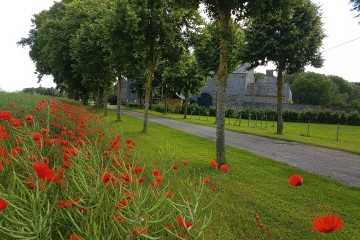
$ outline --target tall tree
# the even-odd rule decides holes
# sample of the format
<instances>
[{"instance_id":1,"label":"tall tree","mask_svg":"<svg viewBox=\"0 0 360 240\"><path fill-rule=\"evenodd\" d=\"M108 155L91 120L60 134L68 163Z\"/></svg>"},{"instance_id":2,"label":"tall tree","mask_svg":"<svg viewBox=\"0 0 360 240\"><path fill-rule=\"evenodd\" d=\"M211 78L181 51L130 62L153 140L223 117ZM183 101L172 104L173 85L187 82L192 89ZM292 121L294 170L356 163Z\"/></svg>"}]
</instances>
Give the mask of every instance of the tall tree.
<instances>
[{"instance_id":1,"label":"tall tree","mask_svg":"<svg viewBox=\"0 0 360 240\"><path fill-rule=\"evenodd\" d=\"M70 41L71 37L78 28L81 23L81 21L74 25L68 25L64 20L66 13L66 5L72 0L62 0L64 1L54 3L49 10L45 10L35 15L32 20L33 26L30 30L27 38L22 38L19 42L20 45L29 46L30 50L29 54L31 59L35 62L37 74L38 72L39 82L44 75L52 75L57 86L59 88L68 92L70 96L76 99L87 94L86 90L81 83L81 74L74 72L72 66L75 62L70 55Z\"/></svg>"},{"instance_id":2,"label":"tall tree","mask_svg":"<svg viewBox=\"0 0 360 240\"><path fill-rule=\"evenodd\" d=\"M75 71L81 73L82 79L82 85L86 87L90 91L96 93L98 88L102 89L104 98L103 97L104 116L107 116L107 101L108 91L115 79L115 71L110 60L110 50L104 46L106 46L106 41L105 36L108 30L104 24L104 19L110 12L113 7L112 1L108 0L74 0L70 3L66 5L67 9L65 19L68 24L76 24L81 21L81 24L70 40L70 56L76 61L72 66Z\"/></svg>"},{"instance_id":3,"label":"tall tree","mask_svg":"<svg viewBox=\"0 0 360 240\"><path fill-rule=\"evenodd\" d=\"M292 73L302 71L306 65L311 65L315 67L320 67L323 61L321 55L320 49L324 36L319 8L309 0L271 0L269 1L259 1L256 7L252 9L251 16L246 29L244 50L242 56L243 61L248 62L254 67L267 64L270 60L275 63L278 74L277 81L277 134L283 134L283 121L282 117L283 101L283 72Z\"/></svg>"},{"instance_id":4,"label":"tall tree","mask_svg":"<svg viewBox=\"0 0 360 240\"><path fill-rule=\"evenodd\" d=\"M227 79L230 72L234 69L230 69L228 65L229 55L229 26L232 13L238 16L241 16L247 1L239 0L203 0L202 2L205 4L207 11L212 19L215 19L219 24L219 65L216 74L216 137L216 161L221 165L226 163L225 140L225 119L226 97L226 93Z\"/></svg>"},{"instance_id":5,"label":"tall tree","mask_svg":"<svg viewBox=\"0 0 360 240\"><path fill-rule=\"evenodd\" d=\"M106 46L110 51L110 60L112 65L116 72L117 78L117 116L116 121L121 121L121 86L122 80L126 77L127 79L138 80L139 76L139 73L145 71L139 67L145 67L138 61L142 58L135 56L136 49L142 47L136 45L141 41L140 36L137 35L139 18L138 19L137 13L128 0L115 0L115 6L107 17L105 23L108 32L105 36L106 40Z\"/></svg>"},{"instance_id":6,"label":"tall tree","mask_svg":"<svg viewBox=\"0 0 360 240\"><path fill-rule=\"evenodd\" d=\"M158 0L129 0L129 4L136 13L137 19L136 34L136 48L133 54L134 54L143 60L142 63L146 72L145 73L146 78L145 95L145 104L143 132L147 132L148 128L148 115L152 86L153 77L159 62L164 60L169 61L175 61L181 52L181 43L185 35L182 30L185 25L191 23L191 21L187 21L197 10L197 4L192 2L169 0L160 1Z\"/></svg>"}]
</instances>

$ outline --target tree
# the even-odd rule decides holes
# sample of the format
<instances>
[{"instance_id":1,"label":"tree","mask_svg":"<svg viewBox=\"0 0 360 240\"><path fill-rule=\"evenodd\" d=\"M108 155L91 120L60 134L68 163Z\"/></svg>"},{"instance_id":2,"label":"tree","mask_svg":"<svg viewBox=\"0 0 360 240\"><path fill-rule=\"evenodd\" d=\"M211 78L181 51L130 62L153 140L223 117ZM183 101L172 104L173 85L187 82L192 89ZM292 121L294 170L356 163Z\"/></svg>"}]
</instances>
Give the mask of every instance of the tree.
<instances>
[{"instance_id":1,"label":"tree","mask_svg":"<svg viewBox=\"0 0 360 240\"><path fill-rule=\"evenodd\" d=\"M350 0L350 2L353 6L353 7L352 11L353 10L360 12L360 0ZM360 17L360 14L358 14L357 17Z\"/></svg>"},{"instance_id":2,"label":"tree","mask_svg":"<svg viewBox=\"0 0 360 240\"><path fill-rule=\"evenodd\" d=\"M160 61L175 61L181 52L181 43L185 34L182 30L185 25L192 23L186 19L190 19L197 11L197 4L184 1L167 0L163 1L147 0L129 0L129 5L135 12L134 16L137 20L135 29L125 28L133 31L134 29L136 38L132 39L136 46L133 54L137 56L141 63L142 69L145 69L146 82L145 91L145 102L144 121L143 132L147 132L148 128L148 116L149 106L152 88L152 83L155 71ZM142 79L143 75L138 78Z\"/></svg>"},{"instance_id":3,"label":"tree","mask_svg":"<svg viewBox=\"0 0 360 240\"><path fill-rule=\"evenodd\" d=\"M338 92L337 86L333 83L331 79L325 75L311 72L302 73L297 75L296 80L292 83L291 87L293 95L293 99L294 103L316 105L330 105L333 100Z\"/></svg>"},{"instance_id":4,"label":"tree","mask_svg":"<svg viewBox=\"0 0 360 240\"><path fill-rule=\"evenodd\" d=\"M135 45L141 40L136 37L141 37L136 34L139 20L136 12L130 4L129 0L117 0L113 9L106 19L105 24L108 31L105 36L106 40L106 46L110 51L110 60L112 65L116 72L117 78L117 116L116 121L121 122L121 86L122 80L126 77L131 79L138 80L140 72L144 72L144 70L139 67L143 67L139 61L140 57L134 57L136 49L141 47Z\"/></svg>"},{"instance_id":5,"label":"tree","mask_svg":"<svg viewBox=\"0 0 360 240\"><path fill-rule=\"evenodd\" d=\"M76 61L72 66L75 71L80 73L82 77L82 85L90 92L94 92L96 93L99 88L103 91L104 116L107 116L107 107L108 91L115 79L115 71L110 60L110 50L105 47L106 42L104 37L108 31L104 24L105 17L109 14L111 9L113 8L112 1L104 0L94 2L94 0L75 0L68 4L64 20L69 24L77 24L80 22L82 23L70 39L70 56Z\"/></svg>"},{"instance_id":6,"label":"tree","mask_svg":"<svg viewBox=\"0 0 360 240\"><path fill-rule=\"evenodd\" d=\"M184 106L184 119L188 118L187 117L187 108L190 96L194 94L198 93L199 89L204 85L205 76L200 71L198 62L194 55L187 50L185 50L178 62L172 66L166 67L163 73L163 77L165 84L171 86L176 93L183 93L185 97Z\"/></svg>"},{"instance_id":7,"label":"tree","mask_svg":"<svg viewBox=\"0 0 360 240\"><path fill-rule=\"evenodd\" d=\"M72 1L70 0L62 0L64 1L54 3L49 10L45 10L35 15L32 20L33 26L30 30L27 38L23 38L17 43L23 46L29 46L30 50L29 54L31 59L35 62L39 80L39 82L44 75L52 75L56 84L59 89L67 91L70 97L77 99L81 97L80 95L87 95L86 89L81 85L81 74L75 72L72 66L76 64L70 55L70 40L72 36L76 31L81 23L79 20L76 24L67 24L64 19L66 12L66 5Z\"/></svg>"},{"instance_id":8,"label":"tree","mask_svg":"<svg viewBox=\"0 0 360 240\"><path fill-rule=\"evenodd\" d=\"M205 4L207 11L212 19L216 19L219 24L219 59L219 63L216 75L216 126L216 160L220 166L221 165L226 163L225 140L225 119L226 97L226 93L227 79L230 73L233 69L229 68L229 27L232 12L239 17L244 9L246 1L236 0L203 0L202 2ZM200 63L201 59L199 59Z\"/></svg>"},{"instance_id":9,"label":"tree","mask_svg":"<svg viewBox=\"0 0 360 240\"><path fill-rule=\"evenodd\" d=\"M283 101L283 73L286 72L290 74L303 71L306 65L311 65L315 67L320 67L323 61L321 55L320 49L324 35L322 27L321 16L319 12L319 7L308 0L273 0L269 1L260 1L256 8L251 9L251 19L248 21L245 36L246 41L242 55L243 61L251 63L251 68L261 65L264 65L271 61L275 63L278 74L277 79L277 134L283 134L283 121L282 117Z\"/></svg>"}]
</instances>

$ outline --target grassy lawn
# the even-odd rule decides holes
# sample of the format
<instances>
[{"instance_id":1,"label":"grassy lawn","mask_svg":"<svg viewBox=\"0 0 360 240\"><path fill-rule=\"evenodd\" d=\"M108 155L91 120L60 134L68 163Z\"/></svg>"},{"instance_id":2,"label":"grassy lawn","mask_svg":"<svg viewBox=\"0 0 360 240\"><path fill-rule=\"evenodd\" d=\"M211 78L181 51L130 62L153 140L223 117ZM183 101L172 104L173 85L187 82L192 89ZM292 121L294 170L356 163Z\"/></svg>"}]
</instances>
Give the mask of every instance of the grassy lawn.
<instances>
[{"instance_id":1,"label":"grassy lawn","mask_svg":"<svg viewBox=\"0 0 360 240\"><path fill-rule=\"evenodd\" d=\"M248 119L242 119L240 125L238 119L231 119L227 118L225 122L225 126L227 130L273 138L278 139L300 142L306 144L323 147L344 151L356 154L360 154L360 126L355 126L341 125L339 128L338 142L337 139L337 130L338 126L333 124L324 124L310 123L310 126L306 123L288 122L284 122L284 131L283 135L276 135L276 122L256 120L249 121ZM169 118L177 120L184 121L211 127L216 127L215 122L215 117L200 116L194 115L188 115L188 119L183 119L183 114L173 114L171 113L165 114L153 111L149 111L151 115ZM140 109L127 109L133 111L144 112ZM309 135L308 132L308 126L309 128Z\"/></svg>"},{"instance_id":2,"label":"grassy lawn","mask_svg":"<svg viewBox=\"0 0 360 240\"><path fill-rule=\"evenodd\" d=\"M228 173L217 171L210 167L209 161L215 158L215 142L207 140L179 131L151 123L147 134L137 134L142 128L142 121L122 114L122 123L114 123L115 111L111 111L107 120L114 130L122 135L131 137L136 143L136 153L150 164L156 161L159 166L171 168L171 164L179 164L179 170L176 174L176 189L180 190L186 186L189 178L200 178L207 177L211 179L210 187L217 187L217 192L208 191L207 195L215 194L215 202L212 206L213 220L210 227L205 231L204 239L257 239L266 238L269 230L271 239L360 239L360 231L358 227L360 220L360 189L348 187L329 179L305 172L299 169L242 151L231 147L227 147L227 157L230 168ZM305 125L286 123L284 136L278 136L274 134L275 129L270 122L267 129L253 128L247 127L247 122L242 122L241 131L274 137L300 141L299 131L306 131ZM340 216L344 222L344 228L340 231L327 235L311 231L313 217L335 214ZM318 144L323 141L320 137L324 138L329 137L331 133L326 134L320 130L324 125L312 125L311 137L303 137L305 143ZM288 177L294 174L301 174L304 180L304 185L297 187L290 186L287 182ZM187 121L213 126L214 118L209 118L209 122L203 117L199 120L194 116ZM348 131L359 128L343 126L341 130ZM342 136L338 145L350 137ZM255 215L260 215L260 222L255 222ZM180 119L179 115L168 115L168 117ZM183 161L189 162L186 167L182 166ZM263 230L258 227L259 223L263 223ZM236 127L232 125L227 125L228 129ZM330 147L337 146L327 143L326 146ZM289 130L295 128L298 132L294 131Z\"/></svg>"}]
</instances>

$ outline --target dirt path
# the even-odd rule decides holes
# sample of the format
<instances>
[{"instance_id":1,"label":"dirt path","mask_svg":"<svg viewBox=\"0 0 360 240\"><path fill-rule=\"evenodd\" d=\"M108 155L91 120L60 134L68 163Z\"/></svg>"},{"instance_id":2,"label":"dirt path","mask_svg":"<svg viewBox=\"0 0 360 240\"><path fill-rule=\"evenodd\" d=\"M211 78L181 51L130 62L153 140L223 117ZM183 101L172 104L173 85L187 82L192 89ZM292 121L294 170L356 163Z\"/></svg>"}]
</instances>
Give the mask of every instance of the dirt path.
<instances>
[{"instance_id":1,"label":"dirt path","mask_svg":"<svg viewBox=\"0 0 360 240\"><path fill-rule=\"evenodd\" d=\"M306 171L329 177L350 186L355 186L360 187L360 156L353 154L325 148L311 146L299 143L280 140L229 131L226 131L226 144L234 147L248 151L257 155L262 156L300 168ZM149 121L186 132L206 139L215 140L216 133L216 129L213 128L175 120L153 116L149 116ZM144 114L128 111L123 111L123 113L133 117L142 118Z\"/></svg>"}]
</instances>

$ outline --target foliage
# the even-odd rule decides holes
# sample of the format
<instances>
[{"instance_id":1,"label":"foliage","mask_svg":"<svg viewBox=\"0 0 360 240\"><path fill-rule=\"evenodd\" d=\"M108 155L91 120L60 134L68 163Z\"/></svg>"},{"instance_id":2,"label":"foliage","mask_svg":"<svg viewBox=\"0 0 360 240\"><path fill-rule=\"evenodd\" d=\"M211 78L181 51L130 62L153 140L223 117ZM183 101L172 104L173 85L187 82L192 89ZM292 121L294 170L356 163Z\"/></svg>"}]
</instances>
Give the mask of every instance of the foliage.
<instances>
[{"instance_id":1,"label":"foliage","mask_svg":"<svg viewBox=\"0 0 360 240\"><path fill-rule=\"evenodd\" d=\"M293 95L293 99L294 103L306 104L319 105L324 105L328 104L332 101L338 90L337 86L330 79L324 75L311 72L307 72L302 74L298 76L296 80L292 83L291 87Z\"/></svg>"},{"instance_id":2,"label":"foliage","mask_svg":"<svg viewBox=\"0 0 360 240\"><path fill-rule=\"evenodd\" d=\"M216 73L219 67L219 52L220 44L219 40L220 34L220 23L218 21L206 24L204 28L200 30L197 36L194 47L194 53L199 62L200 67L202 72L208 77L213 77ZM236 69L240 65L239 54L240 56L240 51L244 42L244 31L235 21L231 20L229 23L228 44L228 73L230 73Z\"/></svg>"},{"instance_id":3,"label":"foliage","mask_svg":"<svg viewBox=\"0 0 360 240\"><path fill-rule=\"evenodd\" d=\"M27 38L22 38L18 43L24 46L26 45L30 47L30 57L35 63L39 79L40 82L43 75L52 75L57 86L61 90L69 92L77 99L82 97L78 95L87 94L86 89L81 84L81 74L75 72L72 66L76 62L70 57L71 48L70 39L79 27L82 22L76 21L71 24L65 21L66 9L66 4L70 3L70 0L66 0L54 3L49 10L44 10L38 14L35 14L32 20L34 26L30 30Z\"/></svg>"},{"instance_id":4,"label":"foliage","mask_svg":"<svg viewBox=\"0 0 360 240\"><path fill-rule=\"evenodd\" d=\"M50 88L39 87L37 88L25 88L20 92L25 93L36 94L40 95L51 96L57 96L59 97L63 95L56 89L52 87Z\"/></svg>"},{"instance_id":5,"label":"foliage","mask_svg":"<svg viewBox=\"0 0 360 240\"><path fill-rule=\"evenodd\" d=\"M353 6L353 7L352 11L353 10L360 12L360 0L350 0L350 2ZM360 14L358 14L357 17L360 17Z\"/></svg>"},{"instance_id":6,"label":"foliage","mask_svg":"<svg viewBox=\"0 0 360 240\"><path fill-rule=\"evenodd\" d=\"M309 121L313 123L330 124L336 124L360 126L360 116L358 110L351 110L347 112L342 111L326 110L293 110L287 109L283 111L283 117L284 121L289 122L301 122L306 123ZM231 118L240 119L240 115L242 119L250 119L277 120L276 111L271 109L264 109L250 108L240 109L227 108L226 111L226 117ZM216 110L213 106L208 108L195 104L190 104L188 112L192 115L199 116L216 116ZM165 104L156 104L151 106L151 110L163 113L165 113ZM169 112L174 113L183 114L183 108L180 106L169 106Z\"/></svg>"},{"instance_id":7,"label":"foliage","mask_svg":"<svg viewBox=\"0 0 360 240\"><path fill-rule=\"evenodd\" d=\"M276 66L278 73L278 113L277 133L282 135L282 107L283 81L282 76L284 72L291 73L302 71L306 65L311 65L315 67L320 67L322 63L320 48L322 41L325 36L322 28L321 17L318 6L307 0L275 0L273 1L259 2L256 8L252 9L251 17L247 24L245 39L246 43L242 55L243 62L249 62L252 68L261 65L265 65L268 61L273 61Z\"/></svg>"},{"instance_id":8,"label":"foliage","mask_svg":"<svg viewBox=\"0 0 360 240\"><path fill-rule=\"evenodd\" d=\"M285 81L290 83L293 95L293 99L295 103L316 104L328 105L341 106L360 106L358 103L360 99L360 90L359 86L354 83L349 82L342 78L342 77L330 75L327 76L314 73L309 72L305 73L301 73L289 75L284 76Z\"/></svg>"}]
</instances>

